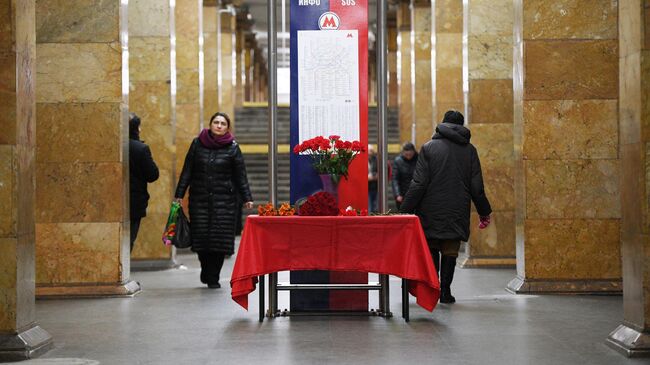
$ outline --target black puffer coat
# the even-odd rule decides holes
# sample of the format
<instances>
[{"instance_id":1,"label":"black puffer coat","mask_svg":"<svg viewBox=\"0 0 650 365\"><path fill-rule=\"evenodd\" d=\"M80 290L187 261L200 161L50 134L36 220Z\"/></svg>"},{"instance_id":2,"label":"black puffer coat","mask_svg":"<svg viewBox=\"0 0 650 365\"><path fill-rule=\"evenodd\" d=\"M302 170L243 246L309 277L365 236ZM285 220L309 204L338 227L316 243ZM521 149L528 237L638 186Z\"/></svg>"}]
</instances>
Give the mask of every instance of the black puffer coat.
<instances>
[{"instance_id":1,"label":"black puffer coat","mask_svg":"<svg viewBox=\"0 0 650 365\"><path fill-rule=\"evenodd\" d=\"M392 175L392 188L394 197L400 196L405 196L408 191L418 159L418 155L417 153L409 160L407 160L401 155L396 158L393 163Z\"/></svg>"},{"instance_id":2,"label":"black puffer coat","mask_svg":"<svg viewBox=\"0 0 650 365\"><path fill-rule=\"evenodd\" d=\"M448 123L443 123L438 126L432 139L422 147L411 185L399 211L410 213L415 212L419 217L427 239L459 240L467 241L469 237L470 211L472 200L480 216L488 216L492 210L485 194L480 163L476 148L470 143L471 133L465 126Z\"/></svg>"},{"instance_id":3,"label":"black puffer coat","mask_svg":"<svg viewBox=\"0 0 650 365\"><path fill-rule=\"evenodd\" d=\"M156 181L159 177L159 170L152 157L150 149L145 143L137 139L129 139L129 146L130 192L130 217L132 220L139 219L146 216L146 211L148 204L149 196L147 184Z\"/></svg>"},{"instance_id":4,"label":"black puffer coat","mask_svg":"<svg viewBox=\"0 0 650 365\"><path fill-rule=\"evenodd\" d=\"M241 150L236 142L217 149L209 149L203 146L199 139L195 138L188 151L174 197L182 198L189 186L189 207L192 241L192 250L198 252L211 251L230 255L234 253L235 219L237 199L236 190L240 192L245 202L253 201L248 183L244 160Z\"/></svg>"}]
</instances>

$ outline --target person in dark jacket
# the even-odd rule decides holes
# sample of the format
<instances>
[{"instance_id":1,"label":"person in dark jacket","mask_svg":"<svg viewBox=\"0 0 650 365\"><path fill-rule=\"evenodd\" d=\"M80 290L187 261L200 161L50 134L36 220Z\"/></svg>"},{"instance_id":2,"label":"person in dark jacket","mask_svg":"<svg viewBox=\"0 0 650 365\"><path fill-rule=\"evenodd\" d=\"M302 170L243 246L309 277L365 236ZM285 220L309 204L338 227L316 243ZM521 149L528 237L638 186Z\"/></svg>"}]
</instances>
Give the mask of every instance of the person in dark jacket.
<instances>
[{"instance_id":1,"label":"person in dark jacket","mask_svg":"<svg viewBox=\"0 0 650 365\"><path fill-rule=\"evenodd\" d=\"M418 159L418 155L415 148L414 144L410 142L406 142L402 147L401 154L394 160L392 172L393 173L392 180L392 188L398 210L404 199L408 191Z\"/></svg>"},{"instance_id":2,"label":"person in dark jacket","mask_svg":"<svg viewBox=\"0 0 650 365\"><path fill-rule=\"evenodd\" d=\"M159 170L152 157L152 154L149 148L144 142L140 140L140 131L141 119L135 114L131 112L129 122L129 159L130 205L130 249L133 250L134 244L139 230L141 219L146 216L146 211L148 204L149 196L147 188L147 184L156 181L159 177Z\"/></svg>"},{"instance_id":3,"label":"person in dark jacket","mask_svg":"<svg viewBox=\"0 0 650 365\"><path fill-rule=\"evenodd\" d=\"M480 228L485 228L490 222L491 207L485 193L479 157L476 148L470 143L471 133L464 125L464 117L459 111L447 111L442 123L437 127L432 139L423 145L410 187L400 208L401 212L410 213L414 212L419 216L436 268L440 271L441 294L440 303L453 303L456 299L451 295L450 286L453 279L460 242L469 240L469 231L471 202L473 202L480 217ZM442 256L438 262L440 252Z\"/></svg>"},{"instance_id":4,"label":"person in dark jacket","mask_svg":"<svg viewBox=\"0 0 650 365\"><path fill-rule=\"evenodd\" d=\"M239 146L230 132L230 119L225 113L216 113L211 117L209 127L201 131L198 137L194 139L187 153L175 194L175 199L180 202L189 187L189 207L192 247L192 251L197 252L201 265L201 281L210 288L220 288L219 279L225 255L232 255L234 251L235 227L235 216L238 202L237 193L241 194L246 208L251 209L253 204L243 156Z\"/></svg>"},{"instance_id":5,"label":"person in dark jacket","mask_svg":"<svg viewBox=\"0 0 650 365\"><path fill-rule=\"evenodd\" d=\"M378 188L378 165L376 152L373 146L369 144L368 149L368 212L377 212L378 208L378 202L377 198Z\"/></svg>"}]
</instances>

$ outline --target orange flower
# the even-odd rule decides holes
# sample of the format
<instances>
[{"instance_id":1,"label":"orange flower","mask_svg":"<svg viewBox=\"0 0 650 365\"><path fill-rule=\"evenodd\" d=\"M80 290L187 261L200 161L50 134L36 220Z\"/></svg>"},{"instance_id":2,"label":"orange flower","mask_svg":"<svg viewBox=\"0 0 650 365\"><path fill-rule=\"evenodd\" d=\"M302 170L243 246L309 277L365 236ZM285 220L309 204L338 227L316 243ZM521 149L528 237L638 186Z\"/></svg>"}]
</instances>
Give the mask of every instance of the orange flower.
<instances>
[{"instance_id":1,"label":"orange flower","mask_svg":"<svg viewBox=\"0 0 650 365\"><path fill-rule=\"evenodd\" d=\"M278 215L283 216L293 216L295 213L295 209L291 207L288 203L283 203L279 209L278 210Z\"/></svg>"}]
</instances>

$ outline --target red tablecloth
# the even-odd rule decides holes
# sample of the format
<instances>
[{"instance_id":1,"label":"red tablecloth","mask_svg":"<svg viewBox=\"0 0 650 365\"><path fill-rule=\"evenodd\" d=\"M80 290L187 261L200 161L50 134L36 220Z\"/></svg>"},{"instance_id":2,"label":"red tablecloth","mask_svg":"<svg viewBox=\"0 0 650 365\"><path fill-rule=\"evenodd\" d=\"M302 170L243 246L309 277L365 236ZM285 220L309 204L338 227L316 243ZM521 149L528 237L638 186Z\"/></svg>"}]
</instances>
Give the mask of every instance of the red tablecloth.
<instances>
[{"instance_id":1,"label":"red tablecloth","mask_svg":"<svg viewBox=\"0 0 650 365\"><path fill-rule=\"evenodd\" d=\"M437 304L440 291L439 282L418 217L410 215L394 216L340 217L273 217L251 216L247 218L231 279L232 299L248 310L248 294L254 292L258 276L281 271L310 270L353 271L393 275L410 280L409 292L418 299L416 303L431 312Z\"/></svg>"}]
</instances>

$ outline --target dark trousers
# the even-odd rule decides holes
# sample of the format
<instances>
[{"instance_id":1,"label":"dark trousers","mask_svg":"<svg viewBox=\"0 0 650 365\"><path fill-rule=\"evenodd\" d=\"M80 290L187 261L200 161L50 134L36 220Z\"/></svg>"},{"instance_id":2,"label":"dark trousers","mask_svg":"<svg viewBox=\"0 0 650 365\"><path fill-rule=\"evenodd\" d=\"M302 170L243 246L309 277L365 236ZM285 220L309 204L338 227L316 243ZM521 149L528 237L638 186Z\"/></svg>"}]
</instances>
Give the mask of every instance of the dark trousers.
<instances>
[{"instance_id":1,"label":"dark trousers","mask_svg":"<svg viewBox=\"0 0 650 365\"><path fill-rule=\"evenodd\" d=\"M370 213L377 212L378 208L377 191L370 191L369 189L368 196L368 212Z\"/></svg>"},{"instance_id":2,"label":"dark trousers","mask_svg":"<svg viewBox=\"0 0 650 365\"><path fill-rule=\"evenodd\" d=\"M220 272L222 268L224 261L224 253L206 252L197 252L201 265L201 270L200 279L202 283L207 284L215 284L219 282L220 276Z\"/></svg>"},{"instance_id":3,"label":"dark trousers","mask_svg":"<svg viewBox=\"0 0 650 365\"><path fill-rule=\"evenodd\" d=\"M131 219L130 222L130 248L131 252L132 252L134 245L135 240L136 240L140 225L141 219L142 218L139 218L135 219Z\"/></svg>"}]
</instances>

